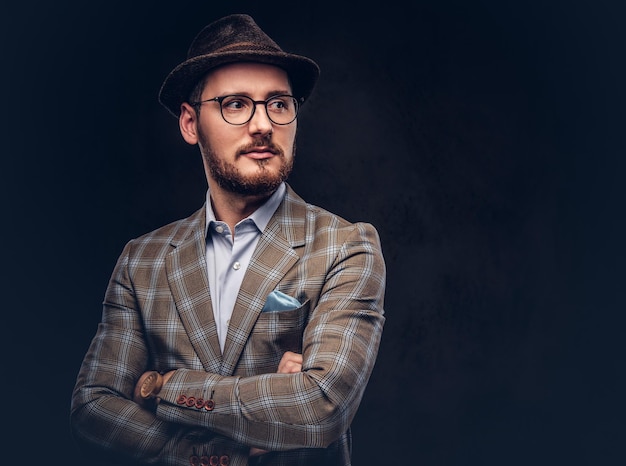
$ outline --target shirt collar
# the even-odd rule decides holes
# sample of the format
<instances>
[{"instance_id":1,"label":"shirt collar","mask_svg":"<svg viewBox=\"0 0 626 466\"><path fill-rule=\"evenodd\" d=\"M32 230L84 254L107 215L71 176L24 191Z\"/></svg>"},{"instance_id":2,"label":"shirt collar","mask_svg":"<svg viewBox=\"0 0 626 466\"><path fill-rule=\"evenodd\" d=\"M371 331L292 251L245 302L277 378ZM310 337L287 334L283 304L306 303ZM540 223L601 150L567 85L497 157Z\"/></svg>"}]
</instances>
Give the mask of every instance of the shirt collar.
<instances>
[{"instance_id":1,"label":"shirt collar","mask_svg":"<svg viewBox=\"0 0 626 466\"><path fill-rule=\"evenodd\" d=\"M264 204L263 204L247 218L240 221L239 223L249 220L252 220L261 233L262 233L285 196L286 190L286 184L283 182ZM212 204L210 200L210 190L207 188L205 205L206 207L206 231L209 231L208 227L213 222L217 222L215 215L212 208Z\"/></svg>"}]
</instances>

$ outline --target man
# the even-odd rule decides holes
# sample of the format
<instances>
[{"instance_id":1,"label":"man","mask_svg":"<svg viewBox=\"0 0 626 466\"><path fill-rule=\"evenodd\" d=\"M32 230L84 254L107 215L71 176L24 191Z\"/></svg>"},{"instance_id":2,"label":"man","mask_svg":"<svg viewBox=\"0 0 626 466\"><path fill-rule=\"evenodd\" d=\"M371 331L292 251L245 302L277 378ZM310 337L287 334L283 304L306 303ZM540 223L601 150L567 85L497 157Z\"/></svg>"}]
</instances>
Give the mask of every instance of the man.
<instances>
[{"instance_id":1,"label":"man","mask_svg":"<svg viewBox=\"0 0 626 466\"><path fill-rule=\"evenodd\" d=\"M159 95L161 103L178 118L181 133L186 143L199 145L208 184L206 203L197 213L128 242L119 258L106 291L101 322L81 366L72 398L71 427L76 440L98 458L106 456L115 464L212 465L350 465L350 427L375 362L382 332L385 267L377 233L370 224L352 223L303 201L286 182L294 160L298 108L312 91L320 71L311 59L283 52L248 15L231 15L206 26L192 43L187 60L174 69L166 79Z\"/></svg>"}]
</instances>

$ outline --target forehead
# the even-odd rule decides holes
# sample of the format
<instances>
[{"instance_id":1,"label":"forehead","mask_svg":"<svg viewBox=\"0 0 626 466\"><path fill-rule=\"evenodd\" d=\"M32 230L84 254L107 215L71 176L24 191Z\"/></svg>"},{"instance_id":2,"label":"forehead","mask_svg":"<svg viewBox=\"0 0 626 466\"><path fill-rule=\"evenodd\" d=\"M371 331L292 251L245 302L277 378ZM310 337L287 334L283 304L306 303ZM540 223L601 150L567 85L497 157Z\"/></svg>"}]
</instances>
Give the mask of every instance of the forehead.
<instances>
[{"instance_id":1,"label":"forehead","mask_svg":"<svg viewBox=\"0 0 626 466\"><path fill-rule=\"evenodd\" d=\"M270 91L281 91L290 92L291 88L287 72L283 69L277 66L267 64L257 63L240 62L240 63L227 64L216 68L207 74L205 81L204 92L231 93L262 93Z\"/></svg>"}]
</instances>

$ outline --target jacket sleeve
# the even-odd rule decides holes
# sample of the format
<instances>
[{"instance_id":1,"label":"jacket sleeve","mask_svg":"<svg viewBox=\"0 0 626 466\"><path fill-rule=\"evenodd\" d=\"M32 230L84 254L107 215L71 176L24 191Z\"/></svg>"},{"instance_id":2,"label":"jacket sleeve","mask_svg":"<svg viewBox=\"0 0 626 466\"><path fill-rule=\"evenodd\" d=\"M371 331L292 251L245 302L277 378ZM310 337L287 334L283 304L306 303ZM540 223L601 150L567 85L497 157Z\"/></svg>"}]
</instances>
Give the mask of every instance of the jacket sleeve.
<instances>
[{"instance_id":1,"label":"jacket sleeve","mask_svg":"<svg viewBox=\"0 0 626 466\"><path fill-rule=\"evenodd\" d=\"M117 263L107 290L101 323L81 365L71 400L70 426L73 436L79 447L93 458L104 458L114 464L155 464L173 466L189 466L191 455L228 455L231 465L247 465L249 448L203 427L182 425L157 418L154 413L144 409L131 400L134 387L141 374L149 367L149 354L140 314L136 308L134 293L127 271L129 248L128 244Z\"/></svg>"},{"instance_id":2,"label":"jacket sleeve","mask_svg":"<svg viewBox=\"0 0 626 466\"><path fill-rule=\"evenodd\" d=\"M196 370L179 369L161 391L157 417L165 422L203 428L245 444L275 451L303 448L325 448L340 437L348 428L357 410L375 362L385 320L383 306L385 283L385 267L377 231L370 224L356 223L339 247L324 275L321 291L303 335L303 369L298 374L265 374L249 377L223 376ZM210 409L205 408L198 400L211 400Z\"/></svg>"}]
</instances>

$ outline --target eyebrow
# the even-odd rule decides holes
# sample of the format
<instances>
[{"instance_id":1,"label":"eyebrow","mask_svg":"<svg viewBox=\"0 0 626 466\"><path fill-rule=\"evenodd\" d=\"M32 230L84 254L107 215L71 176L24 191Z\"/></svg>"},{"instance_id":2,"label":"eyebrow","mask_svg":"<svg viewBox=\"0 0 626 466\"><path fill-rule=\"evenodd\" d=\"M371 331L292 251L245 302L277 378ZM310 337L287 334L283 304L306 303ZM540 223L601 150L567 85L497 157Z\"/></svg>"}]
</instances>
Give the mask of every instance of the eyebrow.
<instances>
[{"instance_id":1,"label":"eyebrow","mask_svg":"<svg viewBox=\"0 0 626 466\"><path fill-rule=\"evenodd\" d=\"M286 89L280 89L278 90L274 90L266 92L265 97L265 99L267 99L274 96L281 95L292 95L290 91ZM226 95L241 95L246 96L251 98L251 96L249 92L223 92L219 94L223 96Z\"/></svg>"}]
</instances>

